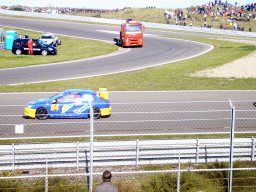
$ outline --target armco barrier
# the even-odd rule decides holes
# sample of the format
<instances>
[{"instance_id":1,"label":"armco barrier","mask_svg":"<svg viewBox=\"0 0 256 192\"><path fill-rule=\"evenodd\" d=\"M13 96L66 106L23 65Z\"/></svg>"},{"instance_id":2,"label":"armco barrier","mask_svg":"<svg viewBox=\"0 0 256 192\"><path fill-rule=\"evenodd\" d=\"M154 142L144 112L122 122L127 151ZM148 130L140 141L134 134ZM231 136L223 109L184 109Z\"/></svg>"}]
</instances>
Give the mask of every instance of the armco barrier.
<instances>
[{"instance_id":1,"label":"armco barrier","mask_svg":"<svg viewBox=\"0 0 256 192\"><path fill-rule=\"evenodd\" d=\"M195 164L214 162L229 162L230 144L230 138L218 138L215 139L174 139L152 140L103 141L94 142L94 158L93 162L94 166L134 166L154 164L177 164L180 156L180 163L197 163ZM16 170L33 169L44 169L47 163L49 168L72 168L83 169L90 164L90 142L69 142L65 143L50 143L28 144L20 144L0 145L0 151L1 155L0 160L0 171ZM253 161L255 160L255 138L235 138L234 143L234 160Z\"/></svg>"},{"instance_id":2,"label":"armco barrier","mask_svg":"<svg viewBox=\"0 0 256 192\"><path fill-rule=\"evenodd\" d=\"M28 12L16 11L12 11L0 9L0 14L13 15L21 16L36 17L49 18L67 20L83 21L88 22L104 23L111 24L120 24L126 21L122 20L114 19L96 18L90 17L74 16L70 15L54 14ZM181 31L195 32L206 33L216 34L227 35L237 36L252 37L256 37L256 33L254 32L237 31L225 30L218 29L202 28L198 27L182 26L155 23L145 22L141 22L146 26L144 27L150 28L165 29Z\"/></svg>"}]
</instances>

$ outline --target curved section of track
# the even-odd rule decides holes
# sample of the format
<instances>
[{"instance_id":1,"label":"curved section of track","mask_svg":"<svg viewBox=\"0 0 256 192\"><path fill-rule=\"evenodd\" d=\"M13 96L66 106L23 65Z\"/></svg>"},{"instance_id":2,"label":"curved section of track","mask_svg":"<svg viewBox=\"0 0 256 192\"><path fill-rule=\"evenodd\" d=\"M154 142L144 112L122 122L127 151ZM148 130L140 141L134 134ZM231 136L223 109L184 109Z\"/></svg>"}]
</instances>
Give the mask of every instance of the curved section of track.
<instances>
[{"instance_id":1,"label":"curved section of track","mask_svg":"<svg viewBox=\"0 0 256 192\"><path fill-rule=\"evenodd\" d=\"M45 65L12 69L4 69L0 70L0 85L5 85L44 82L68 79L83 78L88 77L134 70L169 63L193 57L204 53L212 49L212 46L191 41L187 41L174 39L160 38L153 35L160 35L162 32L152 31L150 36L146 33L144 38L145 44L143 48L133 48L129 51L123 54L116 55L109 57L105 57L88 60L61 63L61 68L59 64ZM99 31L104 30L118 32L119 27L104 26L84 24L63 22L48 21L36 20L18 19L1 17L0 25L27 29L35 31L49 32L76 37L112 41L116 34Z\"/></svg>"}]
</instances>

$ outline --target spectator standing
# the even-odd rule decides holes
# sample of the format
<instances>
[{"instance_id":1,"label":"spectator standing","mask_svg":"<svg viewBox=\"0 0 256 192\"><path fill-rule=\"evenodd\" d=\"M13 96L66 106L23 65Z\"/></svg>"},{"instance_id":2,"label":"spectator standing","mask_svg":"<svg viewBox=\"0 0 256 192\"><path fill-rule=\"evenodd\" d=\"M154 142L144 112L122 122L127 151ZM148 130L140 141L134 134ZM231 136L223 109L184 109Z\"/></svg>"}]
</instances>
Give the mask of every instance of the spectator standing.
<instances>
[{"instance_id":1,"label":"spectator standing","mask_svg":"<svg viewBox=\"0 0 256 192\"><path fill-rule=\"evenodd\" d=\"M190 27L194 26L193 25L193 22L191 20Z\"/></svg>"},{"instance_id":2,"label":"spectator standing","mask_svg":"<svg viewBox=\"0 0 256 192\"><path fill-rule=\"evenodd\" d=\"M234 30L237 30L237 25L235 21L233 25L234 25Z\"/></svg>"},{"instance_id":3,"label":"spectator standing","mask_svg":"<svg viewBox=\"0 0 256 192\"><path fill-rule=\"evenodd\" d=\"M115 186L111 184L111 179L112 175L110 171L108 170L107 170L103 173L102 177L103 181L100 185L96 187L96 192L118 192L118 188Z\"/></svg>"},{"instance_id":4,"label":"spectator standing","mask_svg":"<svg viewBox=\"0 0 256 192\"><path fill-rule=\"evenodd\" d=\"M28 47L29 49L28 54L34 55L33 54L33 42L31 38L30 38L28 42Z\"/></svg>"}]
</instances>

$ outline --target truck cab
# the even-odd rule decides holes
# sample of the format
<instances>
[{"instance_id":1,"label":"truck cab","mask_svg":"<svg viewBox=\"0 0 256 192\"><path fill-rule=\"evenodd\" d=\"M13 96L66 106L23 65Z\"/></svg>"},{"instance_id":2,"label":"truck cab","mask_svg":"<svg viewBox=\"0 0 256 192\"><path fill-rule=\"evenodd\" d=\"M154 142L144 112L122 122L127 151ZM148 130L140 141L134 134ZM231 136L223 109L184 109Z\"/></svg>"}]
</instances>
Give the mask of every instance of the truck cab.
<instances>
[{"instance_id":1,"label":"truck cab","mask_svg":"<svg viewBox=\"0 0 256 192\"><path fill-rule=\"evenodd\" d=\"M144 43L143 38L143 32L145 29L145 28L140 22L128 20L127 19L126 23L121 24L121 28L120 35L119 39L113 39L117 42L115 43L122 45L122 47L126 47L135 46L142 47Z\"/></svg>"}]
</instances>

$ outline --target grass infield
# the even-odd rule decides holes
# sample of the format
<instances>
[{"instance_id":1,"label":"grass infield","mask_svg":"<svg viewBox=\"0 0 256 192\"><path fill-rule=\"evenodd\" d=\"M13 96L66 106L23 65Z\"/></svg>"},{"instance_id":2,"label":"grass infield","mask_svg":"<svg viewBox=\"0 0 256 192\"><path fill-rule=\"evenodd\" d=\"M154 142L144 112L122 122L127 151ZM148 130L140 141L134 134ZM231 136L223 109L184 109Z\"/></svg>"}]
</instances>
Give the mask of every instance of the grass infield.
<instances>
[{"instance_id":1,"label":"grass infield","mask_svg":"<svg viewBox=\"0 0 256 192\"><path fill-rule=\"evenodd\" d=\"M93 40L77 38L70 37L64 36L57 36L62 41L62 45L57 47L58 52L57 55L49 55L45 56L39 55L27 55L23 54L18 56L12 53L11 50L0 50L0 69L10 68L23 67L42 64L54 63L75 60L84 59L94 57L111 53L118 50L118 47L112 44L104 42ZM28 35L32 38L37 39L41 36L42 33L24 30L10 28L4 27L0 27L6 30L13 30L17 31L17 34Z\"/></svg>"},{"instance_id":2,"label":"grass infield","mask_svg":"<svg viewBox=\"0 0 256 192\"><path fill-rule=\"evenodd\" d=\"M61 91L72 88L81 88L85 89L98 90L99 87L105 87L110 91L139 91L143 90L145 91L178 90L256 90L256 83L254 78L220 78L196 77L188 76L191 74L201 70L218 67L233 61L249 54L254 51L255 51L256 47L252 45L210 39L194 37L183 37L182 39L192 40L210 44L214 46L213 50L201 56L183 61L136 71L88 78L84 79L72 80L44 83L19 85L15 86L0 86L0 92L42 92Z\"/></svg>"}]
</instances>

